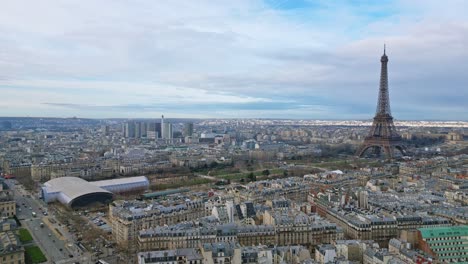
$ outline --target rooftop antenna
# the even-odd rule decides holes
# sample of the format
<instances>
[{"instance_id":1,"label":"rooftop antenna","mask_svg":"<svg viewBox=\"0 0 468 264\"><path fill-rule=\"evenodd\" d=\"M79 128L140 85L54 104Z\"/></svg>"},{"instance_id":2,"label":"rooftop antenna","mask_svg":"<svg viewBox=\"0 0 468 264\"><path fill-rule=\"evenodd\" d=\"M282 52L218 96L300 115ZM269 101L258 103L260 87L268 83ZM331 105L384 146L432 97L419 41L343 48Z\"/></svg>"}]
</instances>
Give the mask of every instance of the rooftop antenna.
<instances>
[{"instance_id":1,"label":"rooftop antenna","mask_svg":"<svg viewBox=\"0 0 468 264\"><path fill-rule=\"evenodd\" d=\"M386 44L384 42L384 55L386 55Z\"/></svg>"}]
</instances>

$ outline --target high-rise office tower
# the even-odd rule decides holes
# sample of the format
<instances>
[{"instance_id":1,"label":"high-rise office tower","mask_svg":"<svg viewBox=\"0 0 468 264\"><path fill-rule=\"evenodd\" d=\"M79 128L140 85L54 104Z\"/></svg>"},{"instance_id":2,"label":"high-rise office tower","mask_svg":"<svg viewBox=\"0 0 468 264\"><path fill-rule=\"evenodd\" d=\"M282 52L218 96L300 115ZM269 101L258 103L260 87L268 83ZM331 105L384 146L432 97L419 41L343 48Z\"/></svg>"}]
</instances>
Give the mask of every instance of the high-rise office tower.
<instances>
[{"instance_id":1,"label":"high-rise office tower","mask_svg":"<svg viewBox=\"0 0 468 264\"><path fill-rule=\"evenodd\" d=\"M102 125L101 128L101 132L106 136L108 136L110 132L110 126L108 125Z\"/></svg>"},{"instance_id":2,"label":"high-rise office tower","mask_svg":"<svg viewBox=\"0 0 468 264\"><path fill-rule=\"evenodd\" d=\"M147 138L154 139L156 139L160 137L160 123L156 123L152 122L147 124ZM159 126L159 130L158 128Z\"/></svg>"},{"instance_id":3,"label":"high-rise office tower","mask_svg":"<svg viewBox=\"0 0 468 264\"><path fill-rule=\"evenodd\" d=\"M155 123L155 130L158 136L155 138L161 138L162 136L162 128L161 123Z\"/></svg>"},{"instance_id":4,"label":"high-rise office tower","mask_svg":"<svg viewBox=\"0 0 468 264\"><path fill-rule=\"evenodd\" d=\"M163 122L165 123L162 123L162 138L165 139L172 139L173 137L173 131L172 124L167 122Z\"/></svg>"},{"instance_id":5,"label":"high-rise office tower","mask_svg":"<svg viewBox=\"0 0 468 264\"><path fill-rule=\"evenodd\" d=\"M161 138L164 139L172 139L173 135L172 126L172 124L164 121L164 115L162 115L161 118Z\"/></svg>"},{"instance_id":6,"label":"high-rise office tower","mask_svg":"<svg viewBox=\"0 0 468 264\"><path fill-rule=\"evenodd\" d=\"M124 137L129 138L134 138L135 136L135 126L136 126L134 121L129 121L125 123L124 130Z\"/></svg>"},{"instance_id":7,"label":"high-rise office tower","mask_svg":"<svg viewBox=\"0 0 468 264\"><path fill-rule=\"evenodd\" d=\"M183 136L185 137L189 137L193 136L193 123L186 123L184 124L184 128L183 132L184 132Z\"/></svg>"},{"instance_id":8,"label":"high-rise office tower","mask_svg":"<svg viewBox=\"0 0 468 264\"><path fill-rule=\"evenodd\" d=\"M134 132L134 136L129 136L132 137L138 138L147 137L147 134L148 126L146 122L137 121L139 122L133 122L134 126L133 124Z\"/></svg>"},{"instance_id":9,"label":"high-rise office tower","mask_svg":"<svg viewBox=\"0 0 468 264\"><path fill-rule=\"evenodd\" d=\"M164 115L162 115L161 118L161 134L160 134L162 139L165 138L164 131Z\"/></svg>"},{"instance_id":10,"label":"high-rise office tower","mask_svg":"<svg viewBox=\"0 0 468 264\"><path fill-rule=\"evenodd\" d=\"M141 129L141 122L135 122L135 127L134 125L135 132L135 136L133 137L137 138L140 138L141 136L141 132L140 127Z\"/></svg>"},{"instance_id":11,"label":"high-rise office tower","mask_svg":"<svg viewBox=\"0 0 468 264\"><path fill-rule=\"evenodd\" d=\"M143 138L147 137L147 132L148 124L145 122L140 122L140 137Z\"/></svg>"}]
</instances>

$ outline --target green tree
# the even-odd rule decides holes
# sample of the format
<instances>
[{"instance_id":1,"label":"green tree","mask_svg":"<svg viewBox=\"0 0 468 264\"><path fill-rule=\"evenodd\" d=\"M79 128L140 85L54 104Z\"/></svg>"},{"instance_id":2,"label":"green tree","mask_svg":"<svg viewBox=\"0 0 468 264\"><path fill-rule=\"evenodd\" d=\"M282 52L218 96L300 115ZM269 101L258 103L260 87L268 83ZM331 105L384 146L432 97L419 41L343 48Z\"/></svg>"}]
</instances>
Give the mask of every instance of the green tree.
<instances>
[{"instance_id":1,"label":"green tree","mask_svg":"<svg viewBox=\"0 0 468 264\"><path fill-rule=\"evenodd\" d=\"M252 172L248 174L248 177L250 181L256 181L256 177L254 173Z\"/></svg>"},{"instance_id":2,"label":"green tree","mask_svg":"<svg viewBox=\"0 0 468 264\"><path fill-rule=\"evenodd\" d=\"M214 168L218 166L218 163L216 161L212 161L210 165L210 168Z\"/></svg>"}]
</instances>

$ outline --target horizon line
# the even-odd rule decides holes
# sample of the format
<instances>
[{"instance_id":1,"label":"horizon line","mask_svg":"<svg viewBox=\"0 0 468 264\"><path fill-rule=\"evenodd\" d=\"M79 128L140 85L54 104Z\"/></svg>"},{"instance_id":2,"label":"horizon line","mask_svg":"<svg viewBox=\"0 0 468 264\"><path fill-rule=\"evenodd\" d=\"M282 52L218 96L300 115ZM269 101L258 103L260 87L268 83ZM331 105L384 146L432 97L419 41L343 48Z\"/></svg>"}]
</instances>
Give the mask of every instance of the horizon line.
<instances>
[{"instance_id":1,"label":"horizon line","mask_svg":"<svg viewBox=\"0 0 468 264\"><path fill-rule=\"evenodd\" d=\"M226 118L218 117L197 118L189 117L177 117L173 118L169 117L165 117L165 119L183 119L206 120L224 120L228 119L233 120L247 120L251 119L268 120L299 120L322 121L372 121L374 117L366 119L354 119L324 118L284 118L262 117L224 117ZM47 119L78 119L101 120L109 120L116 119L127 120L150 119L161 119L161 117L149 118L151 117L134 117L130 118L124 117L104 117L100 118L96 117L80 117L76 116L68 117L46 116L40 117L42 116L0 116L0 119L14 118L18 118ZM468 119L464 120L446 119L448 120L432 119L393 119L397 122L423 121L438 122L468 122Z\"/></svg>"}]
</instances>

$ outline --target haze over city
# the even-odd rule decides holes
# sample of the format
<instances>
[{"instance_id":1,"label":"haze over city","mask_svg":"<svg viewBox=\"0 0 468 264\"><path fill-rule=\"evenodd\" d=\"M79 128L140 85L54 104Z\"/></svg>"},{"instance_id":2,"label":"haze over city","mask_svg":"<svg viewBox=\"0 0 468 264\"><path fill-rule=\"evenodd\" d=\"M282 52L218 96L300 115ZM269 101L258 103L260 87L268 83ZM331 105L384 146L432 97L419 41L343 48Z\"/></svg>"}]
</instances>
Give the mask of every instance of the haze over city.
<instances>
[{"instance_id":1,"label":"haze over city","mask_svg":"<svg viewBox=\"0 0 468 264\"><path fill-rule=\"evenodd\" d=\"M374 111L379 79L379 58L386 42L389 59L389 85L394 117L401 120L467 120L466 61L468 57L468 20L465 12L468 8L466 1L388 1L309 1L303 0L227 1L68 1L59 4L55 1L20 1L3 2L0 15L0 84L2 116L19 116L115 118L151 118L161 116L207 118L295 118L318 119L369 119Z\"/></svg>"}]
</instances>

